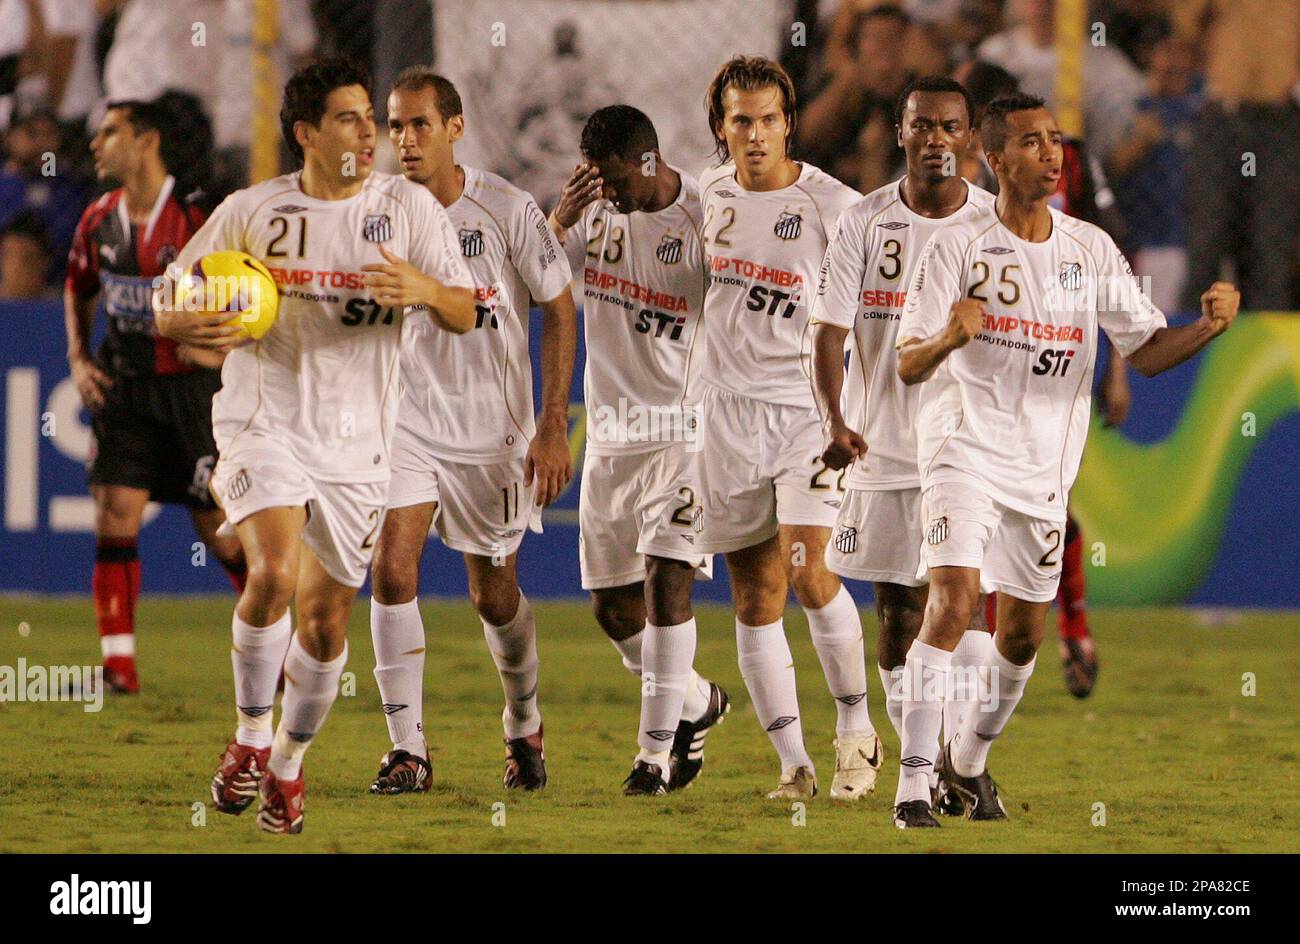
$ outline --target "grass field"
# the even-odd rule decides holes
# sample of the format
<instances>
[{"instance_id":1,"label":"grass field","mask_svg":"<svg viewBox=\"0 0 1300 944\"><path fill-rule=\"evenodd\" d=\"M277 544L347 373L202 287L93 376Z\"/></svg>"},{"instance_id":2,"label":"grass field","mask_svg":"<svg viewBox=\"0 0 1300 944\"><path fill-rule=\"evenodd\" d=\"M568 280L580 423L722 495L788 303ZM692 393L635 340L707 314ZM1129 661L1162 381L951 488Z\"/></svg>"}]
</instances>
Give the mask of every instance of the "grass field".
<instances>
[{"instance_id":1,"label":"grass field","mask_svg":"<svg viewBox=\"0 0 1300 944\"><path fill-rule=\"evenodd\" d=\"M305 830L299 837L264 837L249 814L235 819L204 808L212 769L233 727L228 597L145 598L137 615L143 696L108 701L98 714L72 702L0 704L0 852L492 851L963 852L991 851L1218 852L1300 851L1300 727L1293 697L1300 669L1296 614L1249 613L1213 627L1180 610L1101 610L1092 614L1103 668L1094 696L1080 703L1064 693L1053 643L1045 649L1027 695L990 761L1013 819L992 825L945 820L943 830L902 834L889 824L899 745L885 717L877 677L870 673L872 714L889 751L877 794L852 807L829 801L834 710L798 608L786 611L798 671L805 732L824 792L807 806L802 826L791 806L763 799L778 775L775 757L755 718L735 663L730 613L701 607L698 668L729 689L735 709L709 740L704 773L692 789L658 800L628 800L618 793L635 749L638 689L582 604L537 604L550 786L539 796L508 794L501 788L500 689L475 616L464 601L432 601L423 606L429 639L425 720L433 752L436 784L428 795L372 798L365 790L388 743L374 679L366 609L354 609L350 637L355 696L341 697L305 762L308 784ZM98 661L90 600L0 597L0 665L53 665ZM1257 695L1243 695L1243 673L1254 673ZM874 615L865 612L870 654L874 643ZM495 825L493 804L504 802L504 825ZM1105 826L1094 825L1097 803L1105 804Z\"/></svg>"}]
</instances>

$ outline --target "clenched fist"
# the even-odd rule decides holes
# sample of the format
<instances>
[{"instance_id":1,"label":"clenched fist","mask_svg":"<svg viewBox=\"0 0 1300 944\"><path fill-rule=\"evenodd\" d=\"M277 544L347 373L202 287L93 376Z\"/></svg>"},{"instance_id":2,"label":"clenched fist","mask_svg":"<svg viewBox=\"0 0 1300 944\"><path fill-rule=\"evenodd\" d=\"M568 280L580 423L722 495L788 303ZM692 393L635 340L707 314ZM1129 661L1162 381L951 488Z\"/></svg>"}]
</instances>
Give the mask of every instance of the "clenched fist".
<instances>
[{"instance_id":1,"label":"clenched fist","mask_svg":"<svg viewBox=\"0 0 1300 944\"><path fill-rule=\"evenodd\" d=\"M955 348L963 347L981 330L985 312L980 302L971 298L964 298L952 305L947 326L947 331Z\"/></svg>"},{"instance_id":2,"label":"clenched fist","mask_svg":"<svg viewBox=\"0 0 1300 944\"><path fill-rule=\"evenodd\" d=\"M1226 330L1235 319L1240 305L1240 294L1231 283L1216 281L1201 297L1202 315L1209 323L1216 336Z\"/></svg>"}]
</instances>

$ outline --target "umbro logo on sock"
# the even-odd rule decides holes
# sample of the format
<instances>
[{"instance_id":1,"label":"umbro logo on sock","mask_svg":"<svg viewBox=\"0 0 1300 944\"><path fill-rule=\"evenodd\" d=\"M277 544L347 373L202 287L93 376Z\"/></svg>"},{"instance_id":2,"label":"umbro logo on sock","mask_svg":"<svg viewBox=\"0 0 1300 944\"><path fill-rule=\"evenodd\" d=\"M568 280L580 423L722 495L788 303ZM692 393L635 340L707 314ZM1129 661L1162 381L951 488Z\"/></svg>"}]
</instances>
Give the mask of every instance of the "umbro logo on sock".
<instances>
[{"instance_id":1,"label":"umbro logo on sock","mask_svg":"<svg viewBox=\"0 0 1300 944\"><path fill-rule=\"evenodd\" d=\"M529 701L536 697L538 686L536 683L529 692L517 699L518 701L523 702Z\"/></svg>"},{"instance_id":2,"label":"umbro logo on sock","mask_svg":"<svg viewBox=\"0 0 1300 944\"><path fill-rule=\"evenodd\" d=\"M391 715L410 706L406 704L396 704L384 703L382 707L383 712L387 715Z\"/></svg>"},{"instance_id":3,"label":"umbro logo on sock","mask_svg":"<svg viewBox=\"0 0 1300 944\"><path fill-rule=\"evenodd\" d=\"M866 698L867 693L865 692L841 696L837 696L836 700L844 704L852 706L857 704Z\"/></svg>"},{"instance_id":4,"label":"umbro logo on sock","mask_svg":"<svg viewBox=\"0 0 1300 944\"><path fill-rule=\"evenodd\" d=\"M298 732L288 731L287 735L289 739L297 743L307 743L311 741L314 736L314 732Z\"/></svg>"},{"instance_id":5,"label":"umbro logo on sock","mask_svg":"<svg viewBox=\"0 0 1300 944\"><path fill-rule=\"evenodd\" d=\"M268 705L266 706L238 706L238 711L250 717L258 717L271 711L273 706Z\"/></svg>"},{"instance_id":6,"label":"umbro logo on sock","mask_svg":"<svg viewBox=\"0 0 1300 944\"><path fill-rule=\"evenodd\" d=\"M927 766L931 766L932 762L928 759L917 755L913 755L900 760L900 765L915 769Z\"/></svg>"},{"instance_id":7,"label":"umbro logo on sock","mask_svg":"<svg viewBox=\"0 0 1300 944\"><path fill-rule=\"evenodd\" d=\"M674 737L676 732L668 730L652 730L645 732L648 736L658 741L665 741Z\"/></svg>"},{"instance_id":8,"label":"umbro logo on sock","mask_svg":"<svg viewBox=\"0 0 1300 944\"><path fill-rule=\"evenodd\" d=\"M778 731L790 725L798 720L797 716L781 716L774 720L765 730L768 732Z\"/></svg>"}]
</instances>

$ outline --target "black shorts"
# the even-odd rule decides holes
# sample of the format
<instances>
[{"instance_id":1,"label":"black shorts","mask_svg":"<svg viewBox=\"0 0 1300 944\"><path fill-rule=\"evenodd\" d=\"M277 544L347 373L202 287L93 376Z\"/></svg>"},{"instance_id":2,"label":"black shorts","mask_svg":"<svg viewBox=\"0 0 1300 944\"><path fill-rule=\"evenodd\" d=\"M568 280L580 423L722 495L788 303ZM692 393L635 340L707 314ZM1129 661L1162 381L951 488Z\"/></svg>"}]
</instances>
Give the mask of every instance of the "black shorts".
<instances>
[{"instance_id":1,"label":"black shorts","mask_svg":"<svg viewBox=\"0 0 1300 944\"><path fill-rule=\"evenodd\" d=\"M92 419L93 447L88 469L90 484L125 486L149 490L151 500L202 509L217 508L207 486L218 455L212 432L212 397L222 386L218 370L198 370L190 374L125 377L117 376L102 408L95 412Z\"/></svg>"}]
</instances>

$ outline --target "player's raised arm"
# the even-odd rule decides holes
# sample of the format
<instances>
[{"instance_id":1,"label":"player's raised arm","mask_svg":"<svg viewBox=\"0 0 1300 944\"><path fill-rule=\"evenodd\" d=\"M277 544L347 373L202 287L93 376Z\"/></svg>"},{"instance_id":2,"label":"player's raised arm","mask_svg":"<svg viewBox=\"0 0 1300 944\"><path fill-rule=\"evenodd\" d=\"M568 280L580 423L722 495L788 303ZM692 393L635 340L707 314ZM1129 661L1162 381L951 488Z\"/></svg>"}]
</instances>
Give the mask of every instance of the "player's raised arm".
<instances>
[{"instance_id":1,"label":"player's raised arm","mask_svg":"<svg viewBox=\"0 0 1300 944\"><path fill-rule=\"evenodd\" d=\"M953 258L953 251L936 236L927 246L908 294L908 299L899 330L898 351L898 369L901 379L908 385L919 383L929 378L948 355L968 343L981 329L984 313L982 305L974 299L961 297L960 271Z\"/></svg>"},{"instance_id":2,"label":"player's raised arm","mask_svg":"<svg viewBox=\"0 0 1300 944\"><path fill-rule=\"evenodd\" d=\"M1240 294L1230 282L1214 282L1201 296L1202 315L1195 322L1177 327L1160 327L1139 347L1127 356L1128 363L1145 376L1151 377L1180 364L1192 357L1216 337L1228 329L1236 318L1240 304Z\"/></svg>"},{"instance_id":3,"label":"player's raised arm","mask_svg":"<svg viewBox=\"0 0 1300 944\"><path fill-rule=\"evenodd\" d=\"M866 455L868 446L861 433L848 427L841 409L845 344L858 310L858 290L861 284L864 256L862 230L850 220L842 218L830 239L820 272L818 290L811 309L811 321L813 325L813 392L822 420L827 445L821 459L831 469L840 470Z\"/></svg>"},{"instance_id":4,"label":"player's raised arm","mask_svg":"<svg viewBox=\"0 0 1300 944\"><path fill-rule=\"evenodd\" d=\"M578 165L562 190L560 198L548 219L549 224L557 239L563 243L569 230L578 223L583 209L600 197L603 181L596 166L585 162Z\"/></svg>"}]
</instances>

